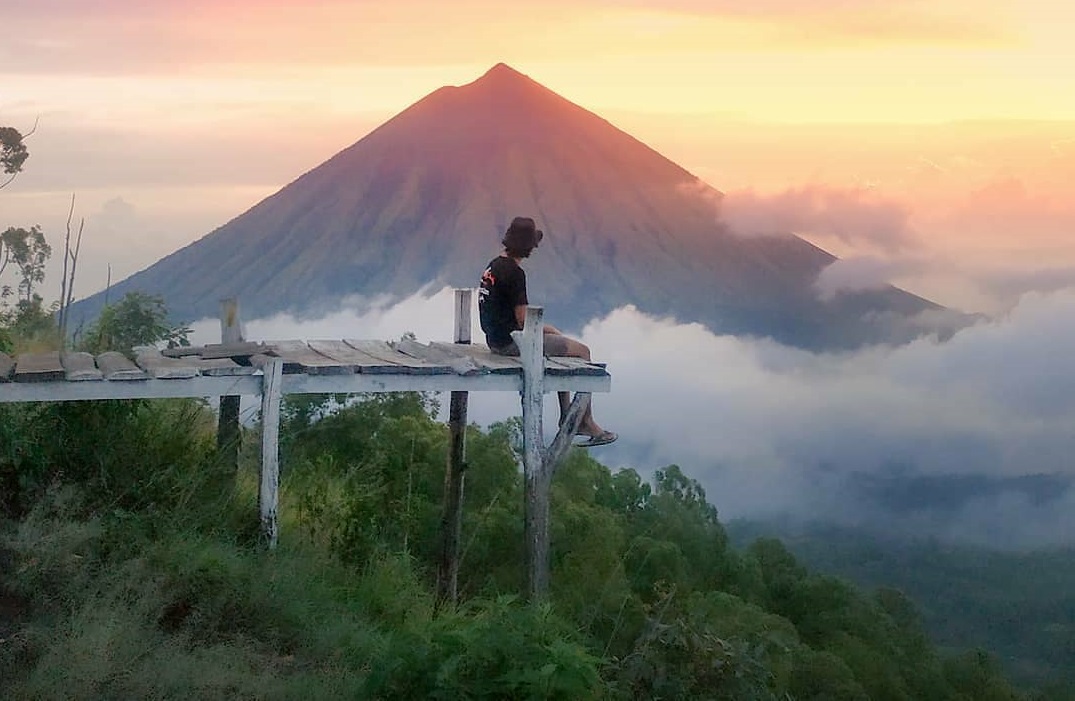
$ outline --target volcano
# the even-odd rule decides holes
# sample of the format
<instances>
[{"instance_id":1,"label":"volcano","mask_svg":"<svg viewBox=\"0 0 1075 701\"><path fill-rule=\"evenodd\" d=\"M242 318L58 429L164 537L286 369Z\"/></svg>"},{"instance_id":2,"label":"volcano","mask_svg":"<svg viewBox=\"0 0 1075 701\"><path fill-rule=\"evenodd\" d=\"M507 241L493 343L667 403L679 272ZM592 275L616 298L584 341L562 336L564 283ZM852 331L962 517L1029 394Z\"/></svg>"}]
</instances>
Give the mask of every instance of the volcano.
<instances>
[{"instance_id":1,"label":"volcano","mask_svg":"<svg viewBox=\"0 0 1075 701\"><path fill-rule=\"evenodd\" d=\"M892 287L819 298L813 284L835 257L787 232L732 232L719 220L720 193L643 143L502 63L471 84L440 88L230 222L112 287L111 299L135 290L163 296L174 317L189 321L217 315L220 298L237 297L248 320L282 312L308 316L366 300L404 297L449 286L475 286L487 261L499 252L499 239L513 216L533 216L546 235L527 265L531 302L546 306L546 318L563 328L577 330L588 320L630 303L643 312L704 324L715 332L769 337L806 348L837 348L891 340L911 328L905 321L937 305ZM100 293L80 303L75 315L93 316L104 302Z\"/></svg>"}]
</instances>

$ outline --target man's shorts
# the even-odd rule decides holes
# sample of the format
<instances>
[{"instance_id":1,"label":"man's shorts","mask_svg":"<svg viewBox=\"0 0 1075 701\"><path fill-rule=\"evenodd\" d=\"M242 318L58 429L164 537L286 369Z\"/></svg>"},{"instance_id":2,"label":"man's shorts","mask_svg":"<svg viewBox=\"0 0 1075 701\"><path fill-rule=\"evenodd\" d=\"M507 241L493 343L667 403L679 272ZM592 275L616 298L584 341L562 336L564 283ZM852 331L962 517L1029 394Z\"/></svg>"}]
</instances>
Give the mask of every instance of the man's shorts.
<instances>
[{"instance_id":1,"label":"man's shorts","mask_svg":"<svg viewBox=\"0 0 1075 701\"><path fill-rule=\"evenodd\" d=\"M543 336L543 352L546 357L552 356L567 357L568 351L567 337L559 334L544 333ZM495 354L512 357L518 357L520 354L520 350L514 340L506 346L490 346L490 350Z\"/></svg>"}]
</instances>

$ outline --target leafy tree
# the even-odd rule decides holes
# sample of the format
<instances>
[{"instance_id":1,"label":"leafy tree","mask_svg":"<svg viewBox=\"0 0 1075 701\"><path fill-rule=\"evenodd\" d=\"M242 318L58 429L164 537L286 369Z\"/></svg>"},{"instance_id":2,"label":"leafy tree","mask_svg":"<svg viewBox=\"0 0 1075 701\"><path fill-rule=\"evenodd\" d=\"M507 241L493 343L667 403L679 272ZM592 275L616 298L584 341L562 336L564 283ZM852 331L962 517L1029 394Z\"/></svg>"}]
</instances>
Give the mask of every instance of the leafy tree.
<instances>
[{"instance_id":1,"label":"leafy tree","mask_svg":"<svg viewBox=\"0 0 1075 701\"><path fill-rule=\"evenodd\" d=\"M168 347L189 346L188 334L192 331L184 325L172 325L168 318L168 314L162 296L130 291L117 303L105 307L96 321L88 329L79 345L82 349L95 354L110 350L114 350L129 353L133 347L164 342Z\"/></svg>"},{"instance_id":2,"label":"leafy tree","mask_svg":"<svg viewBox=\"0 0 1075 701\"><path fill-rule=\"evenodd\" d=\"M1 189L13 180L20 171L29 154L24 142L24 135L15 128L5 126L0 128L0 164L4 173L10 176L6 181L0 184Z\"/></svg>"},{"instance_id":3,"label":"leafy tree","mask_svg":"<svg viewBox=\"0 0 1075 701\"><path fill-rule=\"evenodd\" d=\"M13 264L17 270L18 280L15 289L8 285L0 285L0 301L5 301L14 294L20 304L30 305L36 296L36 285L44 281L45 273L45 266L52 252L51 246L47 243L43 234L37 225L27 229L10 227L0 234L0 276L4 273L8 266Z\"/></svg>"}]
</instances>

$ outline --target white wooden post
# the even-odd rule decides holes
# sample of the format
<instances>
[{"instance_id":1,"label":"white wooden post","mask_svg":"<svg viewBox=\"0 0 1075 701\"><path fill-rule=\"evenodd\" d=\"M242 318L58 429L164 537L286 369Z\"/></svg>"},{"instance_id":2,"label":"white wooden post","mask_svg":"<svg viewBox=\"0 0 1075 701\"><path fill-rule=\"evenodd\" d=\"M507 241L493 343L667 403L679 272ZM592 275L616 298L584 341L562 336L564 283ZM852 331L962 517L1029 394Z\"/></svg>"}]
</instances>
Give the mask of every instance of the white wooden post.
<instances>
[{"instance_id":1,"label":"white wooden post","mask_svg":"<svg viewBox=\"0 0 1075 701\"><path fill-rule=\"evenodd\" d=\"M451 442L445 478L441 527L441 559L438 570L437 589L437 605L457 601L458 587L459 555L462 521L462 506L465 482L466 458L466 435L468 400L468 392L452 391L450 403L449 424ZM455 294L455 328L454 341L459 344L469 344L471 340L471 319L472 289L456 289Z\"/></svg>"},{"instance_id":2,"label":"white wooden post","mask_svg":"<svg viewBox=\"0 0 1075 701\"><path fill-rule=\"evenodd\" d=\"M543 431L544 362L543 347L543 307L528 306L523 330L517 341L523 370L522 412L523 428L523 462L525 485L524 519L527 595L533 601L541 599L547 593L549 578L549 495L551 476L545 465Z\"/></svg>"},{"instance_id":3,"label":"white wooden post","mask_svg":"<svg viewBox=\"0 0 1075 701\"><path fill-rule=\"evenodd\" d=\"M218 419L218 451L222 459L233 471L237 469L240 444L240 396L222 396L220 400ZM238 301L233 298L221 300L220 312L221 340L223 344L239 343L243 341L239 313Z\"/></svg>"},{"instance_id":4,"label":"white wooden post","mask_svg":"<svg viewBox=\"0 0 1075 701\"><path fill-rule=\"evenodd\" d=\"M283 362L277 357L262 365L263 377L261 412L262 429L259 504L262 533L269 548L275 548L278 540L278 525L277 520L279 477L279 432L282 374Z\"/></svg>"}]
</instances>

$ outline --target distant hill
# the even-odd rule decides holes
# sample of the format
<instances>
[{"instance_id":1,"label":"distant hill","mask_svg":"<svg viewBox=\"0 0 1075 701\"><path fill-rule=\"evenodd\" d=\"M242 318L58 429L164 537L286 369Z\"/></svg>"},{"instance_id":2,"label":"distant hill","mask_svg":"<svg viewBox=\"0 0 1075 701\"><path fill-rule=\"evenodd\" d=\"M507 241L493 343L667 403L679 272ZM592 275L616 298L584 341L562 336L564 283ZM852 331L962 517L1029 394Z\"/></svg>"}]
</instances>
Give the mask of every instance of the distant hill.
<instances>
[{"instance_id":1,"label":"distant hill","mask_svg":"<svg viewBox=\"0 0 1075 701\"><path fill-rule=\"evenodd\" d=\"M808 348L847 347L880 340L906 340L917 332L913 317L937 305L892 287L820 300L812 287L818 275L835 257L801 239L784 232L730 232L719 220L720 193L643 143L501 63L470 84L435 91L338 154L215 231L112 287L111 299L133 290L162 294L177 317L187 321L216 315L219 298L239 296L247 319L280 312L315 313L333 308L345 297L409 296L423 289L475 285L485 263L498 252L500 236L513 215L533 215L547 236L528 266L532 302L545 304L550 321L570 329L622 305L632 304L645 312L703 323L716 332L765 336ZM104 302L101 294L78 303L74 318L93 316Z\"/></svg>"},{"instance_id":2,"label":"distant hill","mask_svg":"<svg viewBox=\"0 0 1075 701\"><path fill-rule=\"evenodd\" d=\"M726 524L731 540L742 548L760 537L778 537L806 566L821 572L841 576L868 590L880 587L899 589L909 596L921 613L923 625L937 646L953 650L985 649L996 654L1007 672L1018 682L1035 687L1058 682L1075 693L1075 579L1075 549L1067 548L1017 552L990 549L828 524L740 520Z\"/></svg>"}]
</instances>

